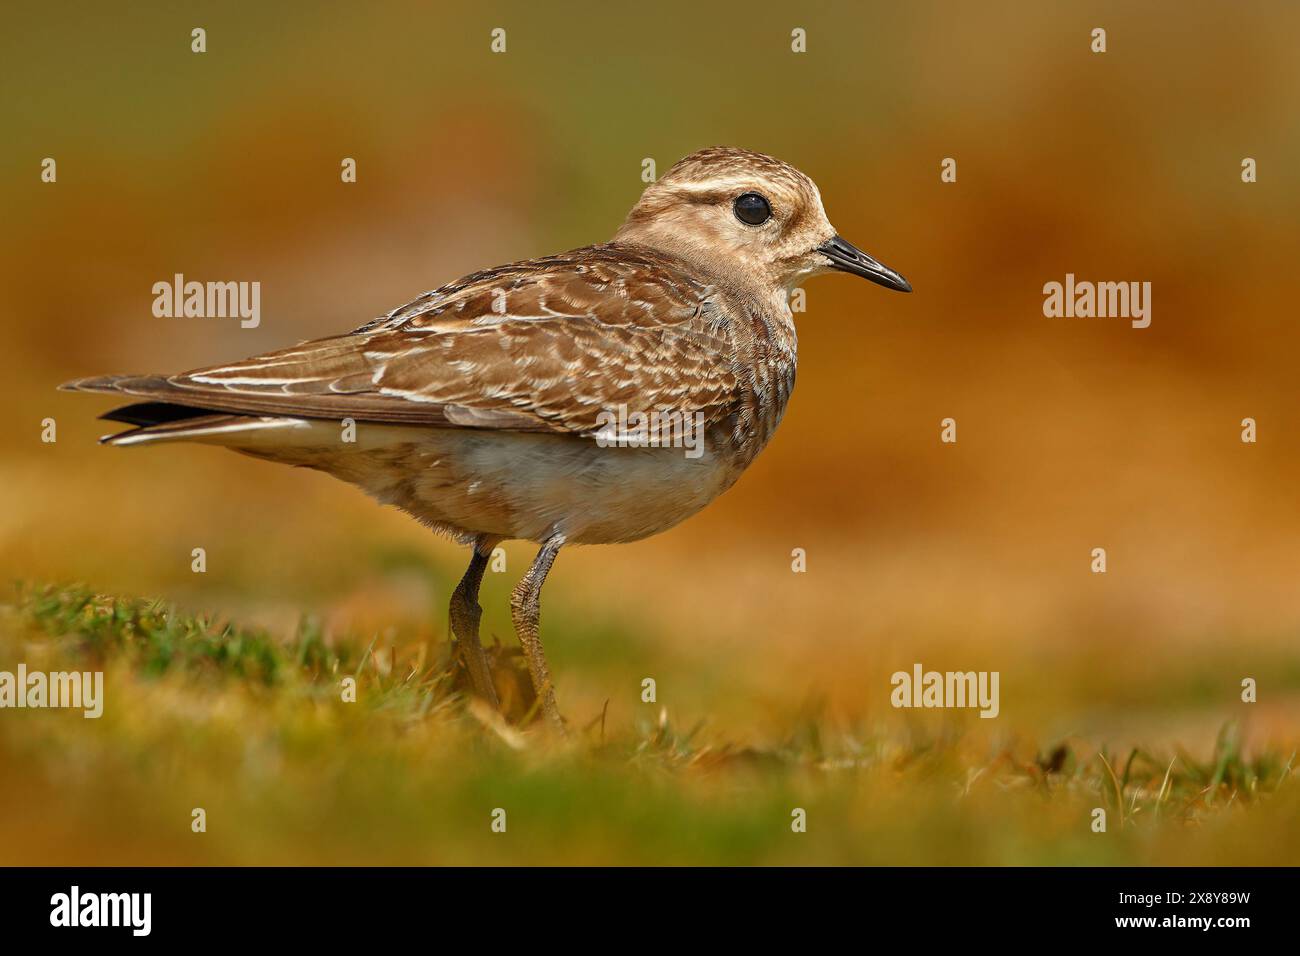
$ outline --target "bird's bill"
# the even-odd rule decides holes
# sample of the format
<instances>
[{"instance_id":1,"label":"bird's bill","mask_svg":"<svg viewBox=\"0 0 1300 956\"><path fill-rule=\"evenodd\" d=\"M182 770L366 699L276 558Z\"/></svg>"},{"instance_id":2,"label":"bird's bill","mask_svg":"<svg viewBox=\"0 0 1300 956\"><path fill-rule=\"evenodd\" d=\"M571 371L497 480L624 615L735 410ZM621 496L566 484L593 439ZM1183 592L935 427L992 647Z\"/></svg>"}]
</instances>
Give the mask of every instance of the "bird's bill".
<instances>
[{"instance_id":1,"label":"bird's bill","mask_svg":"<svg viewBox=\"0 0 1300 956\"><path fill-rule=\"evenodd\" d=\"M895 271L885 266L836 234L816 250L828 258L834 269L862 277L893 290L910 293L913 289L906 279Z\"/></svg>"}]
</instances>

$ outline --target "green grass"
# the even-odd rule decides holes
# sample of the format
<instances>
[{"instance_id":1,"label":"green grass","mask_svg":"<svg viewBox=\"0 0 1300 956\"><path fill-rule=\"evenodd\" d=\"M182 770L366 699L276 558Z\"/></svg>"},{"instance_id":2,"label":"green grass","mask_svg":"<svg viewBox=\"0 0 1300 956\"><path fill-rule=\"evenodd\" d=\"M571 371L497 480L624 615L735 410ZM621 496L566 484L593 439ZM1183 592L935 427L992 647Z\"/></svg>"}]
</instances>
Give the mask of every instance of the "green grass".
<instances>
[{"instance_id":1,"label":"green grass","mask_svg":"<svg viewBox=\"0 0 1300 956\"><path fill-rule=\"evenodd\" d=\"M679 723L663 707L646 704L629 716L587 715L567 742L554 740L537 724L520 728L465 704L448 646L440 640L380 647L373 635L330 634L308 619L283 636L140 599L105 597L83 587L25 586L0 616L0 668L104 670L105 716L90 721L71 711L0 711L0 764L7 768L0 808L0 863L238 863L1089 864L1293 862L1300 839L1300 799L1290 751L1246 751L1235 724L1228 722L1202 756L1157 747L1116 750L1078 738L1041 740L971 719L872 724L836 720L813 700L774 739L732 739L713 730L707 713ZM791 832L794 808L807 811L807 832ZM207 813L207 831L191 832L191 810ZM1092 832L1092 812L1106 809L1107 833ZM342 701L341 681L356 679L356 703ZM490 829L496 808L506 810L506 833Z\"/></svg>"}]
</instances>

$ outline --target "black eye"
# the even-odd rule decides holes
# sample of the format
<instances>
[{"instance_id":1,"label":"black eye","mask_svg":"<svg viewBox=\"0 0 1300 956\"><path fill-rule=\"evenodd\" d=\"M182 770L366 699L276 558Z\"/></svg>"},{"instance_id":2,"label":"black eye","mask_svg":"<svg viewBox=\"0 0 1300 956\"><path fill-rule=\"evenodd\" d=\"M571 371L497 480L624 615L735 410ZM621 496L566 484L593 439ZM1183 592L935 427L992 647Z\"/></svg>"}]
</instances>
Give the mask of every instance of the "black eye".
<instances>
[{"instance_id":1,"label":"black eye","mask_svg":"<svg viewBox=\"0 0 1300 956\"><path fill-rule=\"evenodd\" d=\"M736 217L741 221L750 225L760 225L767 221L772 215L770 204L763 196L753 192L743 194L736 199L733 206Z\"/></svg>"}]
</instances>

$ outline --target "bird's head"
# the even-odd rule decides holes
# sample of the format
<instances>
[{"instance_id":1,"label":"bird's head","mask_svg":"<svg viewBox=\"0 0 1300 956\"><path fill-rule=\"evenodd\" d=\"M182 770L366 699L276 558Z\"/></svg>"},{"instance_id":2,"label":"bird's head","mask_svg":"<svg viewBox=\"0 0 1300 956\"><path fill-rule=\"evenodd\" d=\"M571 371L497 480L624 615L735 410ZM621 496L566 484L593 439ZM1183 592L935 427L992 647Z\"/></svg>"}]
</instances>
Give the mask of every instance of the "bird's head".
<instances>
[{"instance_id":1,"label":"bird's head","mask_svg":"<svg viewBox=\"0 0 1300 956\"><path fill-rule=\"evenodd\" d=\"M902 277L840 237L827 219L818 188L809 177L788 164L764 154L737 148L715 146L684 157L645 191L614 238L618 241L633 242L676 255L738 282L788 290L808 276L835 270L847 272L899 291L910 292L912 286Z\"/></svg>"}]
</instances>

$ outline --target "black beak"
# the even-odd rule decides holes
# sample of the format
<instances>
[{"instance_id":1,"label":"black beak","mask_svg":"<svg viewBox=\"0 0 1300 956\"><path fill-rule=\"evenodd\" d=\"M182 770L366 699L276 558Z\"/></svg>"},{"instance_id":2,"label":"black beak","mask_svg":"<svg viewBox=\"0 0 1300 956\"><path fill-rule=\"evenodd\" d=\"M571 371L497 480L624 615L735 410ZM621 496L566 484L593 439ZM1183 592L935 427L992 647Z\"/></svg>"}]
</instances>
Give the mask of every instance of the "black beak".
<instances>
[{"instance_id":1,"label":"black beak","mask_svg":"<svg viewBox=\"0 0 1300 956\"><path fill-rule=\"evenodd\" d=\"M828 258L833 268L859 276L891 289L903 292L911 292L912 288L905 278L893 270L883 265L842 238L836 235L816 249Z\"/></svg>"}]
</instances>

